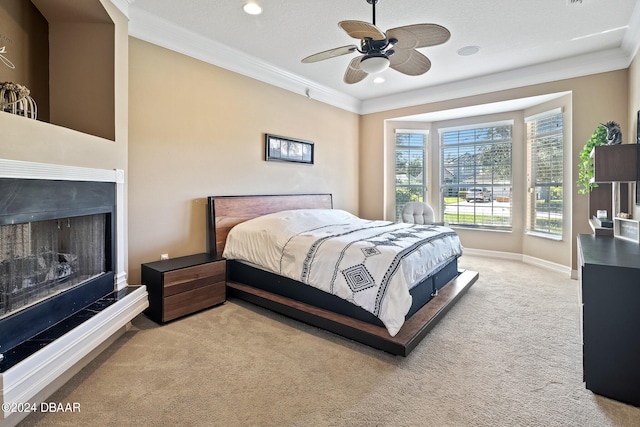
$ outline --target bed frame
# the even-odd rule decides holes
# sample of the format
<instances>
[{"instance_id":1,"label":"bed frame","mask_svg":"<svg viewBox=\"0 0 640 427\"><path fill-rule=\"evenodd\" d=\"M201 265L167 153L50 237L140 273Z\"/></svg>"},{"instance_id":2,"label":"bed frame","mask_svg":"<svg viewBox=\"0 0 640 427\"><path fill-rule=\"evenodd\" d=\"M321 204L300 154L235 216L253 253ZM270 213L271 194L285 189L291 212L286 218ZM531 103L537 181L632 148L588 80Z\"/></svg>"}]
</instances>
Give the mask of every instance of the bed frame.
<instances>
[{"instance_id":1,"label":"bed frame","mask_svg":"<svg viewBox=\"0 0 640 427\"><path fill-rule=\"evenodd\" d=\"M296 283L296 282L271 273L262 272L234 261L228 261L227 276L227 291L229 296L239 298L295 319L332 332L370 346L396 355L407 356L478 278L478 272L466 270L461 272L447 283L435 285L438 291L424 306L416 308L414 314L406 320L401 329L395 337L391 337L386 328L373 322L360 319L356 316L337 313L325 304L321 307L308 301L304 302L292 295L284 296L274 292L280 286L282 281ZM300 195L238 196L208 196L208 251L215 256L221 256L229 232L233 226L255 217L283 210L309 208L333 208L331 194L304 194ZM336 299L338 304L344 303L337 297L324 293L323 298ZM448 268L457 268L455 261Z\"/></svg>"}]
</instances>

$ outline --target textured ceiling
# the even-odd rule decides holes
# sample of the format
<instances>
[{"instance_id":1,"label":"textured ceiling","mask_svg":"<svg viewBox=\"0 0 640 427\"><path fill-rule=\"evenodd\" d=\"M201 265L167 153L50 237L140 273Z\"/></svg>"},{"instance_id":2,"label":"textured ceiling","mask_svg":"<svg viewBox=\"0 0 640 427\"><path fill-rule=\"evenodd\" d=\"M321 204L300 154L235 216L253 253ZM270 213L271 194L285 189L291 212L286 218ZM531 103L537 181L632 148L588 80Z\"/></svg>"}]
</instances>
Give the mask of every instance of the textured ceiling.
<instances>
[{"instance_id":1,"label":"textured ceiling","mask_svg":"<svg viewBox=\"0 0 640 427\"><path fill-rule=\"evenodd\" d=\"M639 42L638 37L636 0L540 0L521 1L507 0L380 0L376 8L376 25L384 31L394 27L418 23L437 23L449 29L452 35L449 41L442 45L420 49L433 63L431 70L424 75L413 77L403 75L390 69L381 74L385 79L384 83L376 85L371 77L351 86L342 82L345 69L354 55L347 55L311 64L301 64L301 59L311 54L357 42L336 25L340 20L359 20L371 22L372 9L366 0L256 0L265 10L260 16L246 15L241 8L246 0L129 0L134 26L136 17L149 16L170 22L189 31L241 52L283 72L348 95L362 101L428 88L440 87L480 78L489 78L506 72L527 77L544 65L544 72L566 66L568 60L573 60L572 65L610 58L632 58ZM479 45L480 52L472 56L459 56L456 50L469 45Z\"/></svg>"}]
</instances>

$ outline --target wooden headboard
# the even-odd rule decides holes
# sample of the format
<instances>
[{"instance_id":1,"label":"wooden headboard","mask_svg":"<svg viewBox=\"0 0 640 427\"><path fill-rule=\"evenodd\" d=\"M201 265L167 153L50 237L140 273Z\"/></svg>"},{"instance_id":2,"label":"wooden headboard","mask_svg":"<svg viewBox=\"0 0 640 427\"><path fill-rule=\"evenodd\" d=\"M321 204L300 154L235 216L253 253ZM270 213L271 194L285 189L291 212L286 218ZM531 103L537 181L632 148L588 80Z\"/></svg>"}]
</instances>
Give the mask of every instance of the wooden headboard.
<instances>
[{"instance_id":1,"label":"wooden headboard","mask_svg":"<svg viewBox=\"0 0 640 427\"><path fill-rule=\"evenodd\" d=\"M263 215L286 210L310 208L333 208L332 194L302 194L298 195L262 195L240 196L208 196L208 252L214 256L221 256L223 251L227 236L232 227L247 220Z\"/></svg>"}]
</instances>

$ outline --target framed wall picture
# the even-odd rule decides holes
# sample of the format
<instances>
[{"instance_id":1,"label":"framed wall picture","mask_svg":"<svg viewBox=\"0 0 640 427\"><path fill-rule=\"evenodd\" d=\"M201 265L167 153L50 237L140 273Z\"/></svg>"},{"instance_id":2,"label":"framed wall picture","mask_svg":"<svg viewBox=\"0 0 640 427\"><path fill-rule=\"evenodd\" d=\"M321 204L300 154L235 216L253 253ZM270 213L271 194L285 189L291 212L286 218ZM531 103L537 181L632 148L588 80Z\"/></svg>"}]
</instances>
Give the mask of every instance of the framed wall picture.
<instances>
[{"instance_id":1,"label":"framed wall picture","mask_svg":"<svg viewBox=\"0 0 640 427\"><path fill-rule=\"evenodd\" d=\"M265 134L265 160L270 161L282 161L309 164L314 164L314 143L312 142L286 137L270 134Z\"/></svg>"}]
</instances>

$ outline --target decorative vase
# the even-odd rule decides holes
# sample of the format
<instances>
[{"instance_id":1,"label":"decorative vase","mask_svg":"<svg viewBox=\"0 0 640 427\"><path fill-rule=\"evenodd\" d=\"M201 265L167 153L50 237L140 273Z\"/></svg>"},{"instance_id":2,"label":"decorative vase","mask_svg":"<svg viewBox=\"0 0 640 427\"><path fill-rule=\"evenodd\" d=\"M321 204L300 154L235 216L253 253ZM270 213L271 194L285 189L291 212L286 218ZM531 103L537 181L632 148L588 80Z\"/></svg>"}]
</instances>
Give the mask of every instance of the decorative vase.
<instances>
[{"instance_id":1,"label":"decorative vase","mask_svg":"<svg viewBox=\"0 0 640 427\"><path fill-rule=\"evenodd\" d=\"M16 83L9 82L0 83L0 111L2 111L26 117L33 119L37 119L37 106L34 99L30 95L30 90L24 86Z\"/></svg>"}]
</instances>

